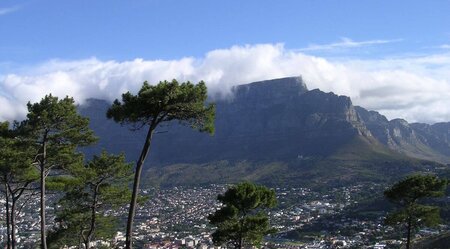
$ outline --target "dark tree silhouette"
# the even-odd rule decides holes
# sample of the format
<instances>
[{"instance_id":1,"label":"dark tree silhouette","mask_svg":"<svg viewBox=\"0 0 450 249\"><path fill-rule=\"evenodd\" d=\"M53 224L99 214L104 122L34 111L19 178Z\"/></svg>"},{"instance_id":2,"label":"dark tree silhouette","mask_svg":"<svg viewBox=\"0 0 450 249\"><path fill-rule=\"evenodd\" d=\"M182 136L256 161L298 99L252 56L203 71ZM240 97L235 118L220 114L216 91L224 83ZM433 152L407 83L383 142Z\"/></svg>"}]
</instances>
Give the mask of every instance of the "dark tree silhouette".
<instances>
[{"instance_id":1,"label":"dark tree silhouette","mask_svg":"<svg viewBox=\"0 0 450 249\"><path fill-rule=\"evenodd\" d=\"M277 202L275 192L265 187L246 182L244 182L228 189L224 195L219 195L217 199L223 204L223 207L208 217L211 224L217 226L217 230L212 234L213 242L217 245L227 244L239 249L252 246L259 246L263 239L263 236L275 232L270 226L266 210L275 207Z\"/></svg>"},{"instance_id":2,"label":"dark tree silhouette","mask_svg":"<svg viewBox=\"0 0 450 249\"><path fill-rule=\"evenodd\" d=\"M90 244L93 240L101 238L109 238L113 236L115 229L115 218L104 214L107 210L113 210L128 202L131 194L128 186L132 179L132 164L125 163L125 155L110 155L103 151L102 154L94 157L91 161L84 165L79 165L70 169L71 176L69 180L69 184L65 184L66 188L65 194L58 203L60 207L57 213L56 220L59 224L58 228L49 235L49 242L57 246L62 247L66 245L73 246L79 245L79 241L82 241L85 249L91 248Z\"/></svg>"},{"instance_id":3,"label":"dark tree silhouette","mask_svg":"<svg viewBox=\"0 0 450 249\"><path fill-rule=\"evenodd\" d=\"M399 207L398 210L389 214L386 219L386 223L391 225L402 224L406 224L407 236L406 249L410 249L411 236L414 229L423 225L432 226L438 224L440 220L439 208L432 206L420 204L420 201L426 198L439 197L444 195L447 184L447 180L431 175L412 175L398 182L384 192L385 197Z\"/></svg>"},{"instance_id":4,"label":"dark tree silhouette","mask_svg":"<svg viewBox=\"0 0 450 249\"><path fill-rule=\"evenodd\" d=\"M107 117L122 124L132 124L134 129L147 127L148 131L145 140L140 156L136 163L134 182L128 217L126 233L126 249L132 248L132 232L141 174L144 162L148 154L155 129L162 123L173 121L177 121L183 125L188 125L203 132L214 133L214 128L215 108L213 104L205 105L207 97L207 88L204 82L200 82L195 85L189 82L179 84L176 80L170 82L164 81L154 86L145 82L136 96L128 92L122 95L122 103L117 99L107 111Z\"/></svg>"}]
</instances>

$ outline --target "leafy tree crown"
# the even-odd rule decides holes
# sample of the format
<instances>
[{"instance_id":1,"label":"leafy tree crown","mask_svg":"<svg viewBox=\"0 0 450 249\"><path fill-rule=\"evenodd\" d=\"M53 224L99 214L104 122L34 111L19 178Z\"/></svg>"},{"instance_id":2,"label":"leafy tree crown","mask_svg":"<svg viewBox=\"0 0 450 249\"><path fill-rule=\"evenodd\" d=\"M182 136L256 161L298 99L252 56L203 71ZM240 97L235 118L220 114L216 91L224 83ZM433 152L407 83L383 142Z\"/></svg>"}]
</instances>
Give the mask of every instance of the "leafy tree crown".
<instances>
[{"instance_id":1,"label":"leafy tree crown","mask_svg":"<svg viewBox=\"0 0 450 249\"><path fill-rule=\"evenodd\" d=\"M30 102L27 104L28 110L27 119L24 123L27 129L40 139L43 139L43 134L46 134L49 141L55 144L62 145L68 145L72 144L80 146L83 146L91 144L96 141L96 137L93 135L93 131L88 127L89 119L78 114L75 103L73 98L66 96L63 100L49 94L44 97L40 102L32 104Z\"/></svg>"},{"instance_id":2,"label":"leafy tree crown","mask_svg":"<svg viewBox=\"0 0 450 249\"><path fill-rule=\"evenodd\" d=\"M412 175L399 182L395 184L384 192L384 196L392 202L403 206L412 204L423 198L440 197L446 193L444 191L447 185L447 180L439 178L433 175Z\"/></svg>"},{"instance_id":3,"label":"leafy tree crown","mask_svg":"<svg viewBox=\"0 0 450 249\"><path fill-rule=\"evenodd\" d=\"M210 223L217 226L217 230L212 234L214 244L220 245L226 243L236 248L242 248L253 245L260 246L264 236L274 232L275 230L271 228L267 214L265 213L266 209L274 207L277 204L275 192L263 186L256 185L248 182L244 182L230 188L223 195L219 195L218 200L224 205L218 211L208 216Z\"/></svg>"},{"instance_id":4,"label":"leafy tree crown","mask_svg":"<svg viewBox=\"0 0 450 249\"><path fill-rule=\"evenodd\" d=\"M179 84L175 79L170 82L163 81L156 85L150 85L146 80L136 96L128 92L122 95L122 102L116 99L111 107L107 112L107 117L122 124L135 124L137 129L146 125L150 125L154 128L161 123L176 120L182 124L190 126L201 131L213 133L214 129L215 106L212 104L204 105L207 98L207 89L205 83L202 81L197 84L192 84L190 81Z\"/></svg>"}]
</instances>

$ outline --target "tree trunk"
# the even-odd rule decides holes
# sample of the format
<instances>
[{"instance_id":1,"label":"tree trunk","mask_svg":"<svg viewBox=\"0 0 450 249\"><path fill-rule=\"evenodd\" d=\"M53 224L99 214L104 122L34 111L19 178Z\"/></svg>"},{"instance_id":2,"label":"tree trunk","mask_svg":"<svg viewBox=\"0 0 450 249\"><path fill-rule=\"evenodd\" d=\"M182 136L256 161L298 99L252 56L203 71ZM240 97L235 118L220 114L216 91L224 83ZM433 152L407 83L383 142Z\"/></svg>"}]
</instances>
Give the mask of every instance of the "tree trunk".
<instances>
[{"instance_id":1,"label":"tree trunk","mask_svg":"<svg viewBox=\"0 0 450 249\"><path fill-rule=\"evenodd\" d=\"M98 199L98 193L100 184L99 184L95 187L94 194L93 203L91 209L91 218L90 227L87 235L85 245L86 243L86 249L89 249L89 245L91 241L93 235L95 231L96 223L96 210Z\"/></svg>"},{"instance_id":2,"label":"tree trunk","mask_svg":"<svg viewBox=\"0 0 450 249\"><path fill-rule=\"evenodd\" d=\"M142 168L146 158L150 149L151 141L154 129L155 128L153 123L149 128L144 145L139 158L136 165L134 180L133 185L133 189L132 196L130 204L128 218L127 222L126 239L126 244L125 249L132 249L132 239L133 223L137 201L138 194L139 190L139 186Z\"/></svg>"},{"instance_id":3,"label":"tree trunk","mask_svg":"<svg viewBox=\"0 0 450 249\"><path fill-rule=\"evenodd\" d=\"M10 225L11 218L9 200L9 190L7 185L5 183L5 191L6 201L5 205L6 211L6 217L7 235L7 249L11 249L11 223Z\"/></svg>"},{"instance_id":4,"label":"tree trunk","mask_svg":"<svg viewBox=\"0 0 450 249\"><path fill-rule=\"evenodd\" d=\"M407 231L407 236L406 249L410 249L411 232L411 217L408 218Z\"/></svg>"},{"instance_id":5,"label":"tree trunk","mask_svg":"<svg viewBox=\"0 0 450 249\"><path fill-rule=\"evenodd\" d=\"M46 142L47 136L45 135L44 137L42 157L40 164L40 216L41 220L40 224L41 232L41 249L47 249L46 234L46 217L45 206L46 208L45 201L45 180L46 176L45 172L46 148Z\"/></svg>"},{"instance_id":6,"label":"tree trunk","mask_svg":"<svg viewBox=\"0 0 450 249\"><path fill-rule=\"evenodd\" d=\"M238 249L242 249L243 247L243 234L242 230L243 232L244 221L244 217L241 217L240 224L239 239Z\"/></svg>"},{"instance_id":7,"label":"tree trunk","mask_svg":"<svg viewBox=\"0 0 450 249\"><path fill-rule=\"evenodd\" d=\"M21 210L21 207L19 210L16 215L16 209L18 201L24 192L26 187L29 183L25 183L23 187L15 190L12 190L11 186L8 183L8 190L11 201L11 206L9 214L9 228L11 232L10 231L11 243L11 247L9 248L15 249L17 248L16 231L16 218L19 214Z\"/></svg>"},{"instance_id":8,"label":"tree trunk","mask_svg":"<svg viewBox=\"0 0 450 249\"><path fill-rule=\"evenodd\" d=\"M83 249L83 246L85 242L83 234L83 230L84 229L80 228L79 236L78 247L79 249ZM85 247L84 249L86 249Z\"/></svg>"},{"instance_id":9,"label":"tree trunk","mask_svg":"<svg viewBox=\"0 0 450 249\"><path fill-rule=\"evenodd\" d=\"M40 224L41 232L41 249L47 249L46 236L46 218L45 205L46 207L45 200L45 170L44 166L41 166L41 173L40 186L41 190L40 195L40 216L41 220Z\"/></svg>"},{"instance_id":10,"label":"tree trunk","mask_svg":"<svg viewBox=\"0 0 450 249\"><path fill-rule=\"evenodd\" d=\"M13 197L12 200L10 218L11 216L11 225L10 223L11 229L11 249L16 249L17 245L16 244L16 220L15 213L16 201L14 198L14 196L11 197Z\"/></svg>"}]
</instances>

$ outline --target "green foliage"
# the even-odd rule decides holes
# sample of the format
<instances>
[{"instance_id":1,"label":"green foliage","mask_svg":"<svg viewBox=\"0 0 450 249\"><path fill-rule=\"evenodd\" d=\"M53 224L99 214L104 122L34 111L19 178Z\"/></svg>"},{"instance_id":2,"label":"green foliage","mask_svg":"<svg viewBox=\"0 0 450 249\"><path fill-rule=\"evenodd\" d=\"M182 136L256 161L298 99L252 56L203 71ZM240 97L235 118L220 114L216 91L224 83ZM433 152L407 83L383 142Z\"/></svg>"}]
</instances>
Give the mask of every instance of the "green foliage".
<instances>
[{"instance_id":1,"label":"green foliage","mask_svg":"<svg viewBox=\"0 0 450 249\"><path fill-rule=\"evenodd\" d=\"M424 205L416 204L403 209L396 212L391 213L387 216L385 220L386 224L395 225L402 223L407 222L410 217L413 217L411 221L413 226L416 227L424 225L430 227L437 225L441 222L440 213L440 208L436 207Z\"/></svg>"},{"instance_id":2,"label":"green foliage","mask_svg":"<svg viewBox=\"0 0 450 249\"><path fill-rule=\"evenodd\" d=\"M244 182L228 189L224 195L219 195L217 199L223 204L222 208L218 210L213 214L208 216L210 223L217 226L217 230L212 234L214 243L218 245L229 244L237 248L242 248L246 245L260 246L264 236L275 231L270 226L268 217L266 213L267 209L275 207L277 203L275 192L263 186L253 184L248 182Z\"/></svg>"},{"instance_id":3,"label":"green foliage","mask_svg":"<svg viewBox=\"0 0 450 249\"><path fill-rule=\"evenodd\" d=\"M19 214L21 209L16 206L18 202L26 192L27 194L31 188L32 183L36 181L39 177L37 170L32 166L33 148L24 137L20 135L16 126L11 129L10 130L8 122L0 122L0 192L6 202L5 208L6 210L4 219L6 222L7 235L6 243L13 248L15 248L17 244L16 239L16 218Z\"/></svg>"},{"instance_id":4,"label":"green foliage","mask_svg":"<svg viewBox=\"0 0 450 249\"><path fill-rule=\"evenodd\" d=\"M106 116L122 124L132 124L136 130L148 125L149 126L145 142L138 160L136 166L134 182L127 223L126 238L126 243L125 248L132 248L132 230L135 211L138 200L138 196L140 180L143 164L149 152L153 133L160 124L173 121L177 121L183 125L188 125L195 129L212 134L214 130L215 106L211 104L204 106L207 99L207 89L204 82L200 82L195 85L189 82L179 84L175 79L170 82L164 81L154 86L149 85L146 81L136 96L128 92L122 95L122 102L116 100L108 110Z\"/></svg>"},{"instance_id":5,"label":"green foliage","mask_svg":"<svg viewBox=\"0 0 450 249\"><path fill-rule=\"evenodd\" d=\"M60 99L51 95L46 95L39 103L27 103L28 111L26 125L33 129L32 133L38 136L42 139L41 135L46 132L48 133L47 139L56 144L66 145L69 144L75 144L81 146L90 144L95 141L92 130L90 130L88 126L89 120L79 115L76 108L73 98L67 97Z\"/></svg>"},{"instance_id":6,"label":"green foliage","mask_svg":"<svg viewBox=\"0 0 450 249\"><path fill-rule=\"evenodd\" d=\"M415 203L419 200L423 198L436 197L440 197L444 195L444 191L447 184L447 180L443 179L439 179L438 177L431 175L412 175L397 183L390 188L384 192L385 196L392 202L397 204L401 206L407 206Z\"/></svg>"},{"instance_id":7,"label":"green foliage","mask_svg":"<svg viewBox=\"0 0 450 249\"><path fill-rule=\"evenodd\" d=\"M132 171L132 165L125 162L125 155L110 155L103 151L100 156L96 156L84 166L74 167L70 169L72 179L71 184L67 187L65 195L59 202L60 207L58 211L56 220L59 225L58 229L52 232L49 238L50 243L58 245L62 243L69 245L78 245L81 241L86 244L94 239L107 239L113 236L116 229L117 222L114 217L106 215L104 211L113 210L127 202L130 197L130 191L128 187L131 179Z\"/></svg>"},{"instance_id":8,"label":"green foliage","mask_svg":"<svg viewBox=\"0 0 450 249\"><path fill-rule=\"evenodd\" d=\"M203 164L179 164L167 165L163 167L151 167L146 173L146 182L149 186L170 187L182 185L196 186L203 185L207 185L213 183L236 183L244 181L248 181L270 186L281 185L297 184L301 176L297 173L301 171L296 168L289 168L288 163L278 162L237 161L229 161L223 160L210 162Z\"/></svg>"},{"instance_id":9,"label":"green foliage","mask_svg":"<svg viewBox=\"0 0 450 249\"><path fill-rule=\"evenodd\" d=\"M407 247L409 247L411 234L414 229L423 226L433 226L440 223L440 211L438 207L421 204L420 202L427 198L431 198L444 196L448 181L445 179L440 179L436 176L430 175L412 175L395 184L384 192L385 197L390 201L398 206L398 210L389 214L384 222L391 225L406 224L407 230Z\"/></svg>"},{"instance_id":10,"label":"green foliage","mask_svg":"<svg viewBox=\"0 0 450 249\"><path fill-rule=\"evenodd\" d=\"M433 226L440 223L439 207L436 207L419 204L419 201L425 198L440 197L444 195L444 192L447 185L447 180L441 179L435 176L429 175L412 175L399 182L384 192L385 197L390 201L396 204L401 208L397 211L389 214L386 219L386 223L393 225L410 221L412 226L415 227L424 225L429 226Z\"/></svg>"},{"instance_id":11,"label":"green foliage","mask_svg":"<svg viewBox=\"0 0 450 249\"><path fill-rule=\"evenodd\" d=\"M159 123L175 120L183 124L187 124L194 128L211 133L215 132L214 131L215 105L211 104L205 106L205 102L207 98L207 89L205 83L202 81L195 85L188 81L180 84L175 80L170 81L163 81L156 85L149 85L146 81L136 96L128 92L122 95L122 102L116 100L107 112L107 117L112 118L117 122L124 124L133 124L139 127L149 124L153 124L155 129Z\"/></svg>"},{"instance_id":12,"label":"green foliage","mask_svg":"<svg viewBox=\"0 0 450 249\"><path fill-rule=\"evenodd\" d=\"M50 94L45 96L39 103L27 104L28 110L27 119L20 124L20 128L32 138L40 151L39 157L35 158L38 160L45 160L45 168L58 167L63 167L75 163L80 163L82 158L81 154L75 151L78 146L85 146L94 143L97 139L94 135L92 130L88 126L89 122L88 118L85 118L78 114L76 108L73 98L66 97L63 99L58 99ZM42 158L42 148L46 145L46 159Z\"/></svg>"},{"instance_id":13,"label":"green foliage","mask_svg":"<svg viewBox=\"0 0 450 249\"><path fill-rule=\"evenodd\" d=\"M71 246L80 246L83 242L82 238L83 234L81 234L89 228L86 226L90 221L90 215L87 213L65 213L63 217L62 215L57 218L58 223L64 221L66 225L62 226L57 229L50 232L48 236L49 248L58 249L68 245ZM95 238L100 239L108 239L113 237L116 233L119 221L116 217L109 217L100 216L96 221L96 229Z\"/></svg>"},{"instance_id":14,"label":"green foliage","mask_svg":"<svg viewBox=\"0 0 450 249\"><path fill-rule=\"evenodd\" d=\"M19 134L17 128L9 129L9 122L0 122L0 174L3 181L18 182L29 182L37 179L37 173L32 164L32 156L33 150L29 143L27 143L26 139Z\"/></svg>"},{"instance_id":15,"label":"green foliage","mask_svg":"<svg viewBox=\"0 0 450 249\"><path fill-rule=\"evenodd\" d=\"M72 188L78 185L79 184L79 180L69 175L54 175L56 176L51 176L47 177L46 185L46 189L52 191L64 191L68 189Z\"/></svg>"},{"instance_id":16,"label":"green foliage","mask_svg":"<svg viewBox=\"0 0 450 249\"><path fill-rule=\"evenodd\" d=\"M41 247L47 249L46 236L46 224L45 212L46 179L52 169L58 168L63 169L82 164L83 158L83 154L76 151L78 146L85 146L93 143L97 140L92 131L88 126L89 120L78 114L76 108L73 98L66 97L63 99L59 99L50 95L45 96L40 102L32 104L27 104L28 110L27 119L18 125L20 131L27 138L30 143L34 144L36 153L33 158L40 172L40 204Z\"/></svg>"}]
</instances>

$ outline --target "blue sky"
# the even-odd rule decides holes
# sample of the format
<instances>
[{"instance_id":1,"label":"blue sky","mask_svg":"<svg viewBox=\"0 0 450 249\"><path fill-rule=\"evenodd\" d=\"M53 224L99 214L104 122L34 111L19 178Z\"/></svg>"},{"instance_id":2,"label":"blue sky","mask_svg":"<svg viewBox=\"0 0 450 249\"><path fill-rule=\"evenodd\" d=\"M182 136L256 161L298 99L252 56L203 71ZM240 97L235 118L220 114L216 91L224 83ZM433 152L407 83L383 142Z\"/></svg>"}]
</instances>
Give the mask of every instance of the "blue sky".
<instances>
[{"instance_id":1,"label":"blue sky","mask_svg":"<svg viewBox=\"0 0 450 249\"><path fill-rule=\"evenodd\" d=\"M430 122L450 121L448 95L450 91L450 1L238 1L132 0L128 1L48 0L0 0L0 119L20 118L24 112L23 103L49 91L62 95L74 95L79 102L88 97L117 98L121 91L137 89L142 80L158 80L174 78L209 81L212 92L227 92L232 85L273 77L303 75L308 86L351 96L355 103L381 112L391 118L398 116L409 120ZM424 89L425 96L417 96L418 89ZM392 85L393 91L385 92Z\"/></svg>"},{"instance_id":2,"label":"blue sky","mask_svg":"<svg viewBox=\"0 0 450 249\"><path fill-rule=\"evenodd\" d=\"M77 59L95 56L101 59L129 60L137 57L147 59L172 59L188 56L200 56L214 49L246 44L273 43L284 43L287 48L298 49L305 48L312 44L324 44L337 43L343 38L348 38L356 42L379 40L396 41L373 47L369 50L346 51L346 55L373 56L404 53L427 53L444 44L450 44L450 1L274 1L199 1L151 0L111 1L73 0L69 1L49 0L29 1L1 0L0 9L12 9L11 11L0 15L0 28L3 38L0 43L0 61L19 63L33 63L55 58Z\"/></svg>"}]
</instances>

